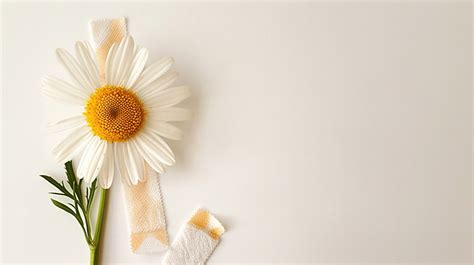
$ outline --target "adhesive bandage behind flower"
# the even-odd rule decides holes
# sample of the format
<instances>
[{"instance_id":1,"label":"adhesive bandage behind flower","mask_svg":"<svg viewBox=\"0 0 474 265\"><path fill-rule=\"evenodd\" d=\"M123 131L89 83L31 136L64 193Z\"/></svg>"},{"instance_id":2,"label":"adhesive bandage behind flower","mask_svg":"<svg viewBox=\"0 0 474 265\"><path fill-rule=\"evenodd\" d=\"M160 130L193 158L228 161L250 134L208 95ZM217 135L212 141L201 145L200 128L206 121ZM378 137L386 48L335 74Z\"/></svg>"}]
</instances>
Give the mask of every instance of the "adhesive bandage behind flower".
<instances>
[{"instance_id":1,"label":"adhesive bandage behind flower","mask_svg":"<svg viewBox=\"0 0 474 265\"><path fill-rule=\"evenodd\" d=\"M224 227L221 224L214 216L204 209L200 208L194 214L191 218L182 228L163 260L163 264L175 265L180 264L205 264L218 244L222 235L225 231Z\"/></svg>"},{"instance_id":2,"label":"adhesive bandage behind flower","mask_svg":"<svg viewBox=\"0 0 474 265\"><path fill-rule=\"evenodd\" d=\"M148 156L139 162L135 167L143 168L142 175L137 176L129 171L132 167L125 159L116 164L121 174L129 172L127 177L122 176L122 186L124 199L127 207L127 219L129 224L130 240L130 247L134 253L149 253L165 251L168 247L168 241L165 218L162 201L157 170L163 171L160 164L155 163L153 169L150 165L152 159ZM115 86L106 86L96 90L91 97L92 101L87 107L85 114L88 123L94 133L106 140L114 143L114 148L120 142L130 139L131 143L126 149L131 151L138 146L136 140L132 139L142 127L144 113L143 106L136 93L125 87ZM127 34L127 24L125 18L105 19L91 21L90 26L91 34L95 45L99 71L100 76L103 82L106 75L105 71L107 56L112 46L122 41ZM128 111L120 112L124 117L101 112L107 105L108 104L120 111L121 108ZM109 130L98 125L106 124L120 129L119 131ZM105 107L94 109L95 103L102 103ZM120 123L121 120L130 121L130 124ZM128 179L137 179L141 180L133 183ZM142 49L142 53L145 58L148 54ZM137 52L137 61L139 61L139 52ZM113 122L105 122L111 119L113 118ZM149 148L148 144L143 148Z\"/></svg>"},{"instance_id":3,"label":"adhesive bandage behind flower","mask_svg":"<svg viewBox=\"0 0 474 265\"><path fill-rule=\"evenodd\" d=\"M92 39L95 44L96 56L101 79L105 80L105 65L107 56L109 51L111 47L114 43L118 43L123 37L127 35L127 22L125 18L117 18L115 19L104 19L94 20L90 22L90 32L92 36Z\"/></svg>"}]
</instances>

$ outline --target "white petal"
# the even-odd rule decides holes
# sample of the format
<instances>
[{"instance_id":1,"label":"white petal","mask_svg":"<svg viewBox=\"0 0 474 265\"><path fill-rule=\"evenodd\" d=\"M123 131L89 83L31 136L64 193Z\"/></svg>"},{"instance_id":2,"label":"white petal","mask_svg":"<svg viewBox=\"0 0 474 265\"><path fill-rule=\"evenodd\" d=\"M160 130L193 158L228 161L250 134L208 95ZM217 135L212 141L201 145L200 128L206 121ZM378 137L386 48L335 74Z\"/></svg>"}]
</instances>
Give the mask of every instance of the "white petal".
<instances>
[{"instance_id":1,"label":"white petal","mask_svg":"<svg viewBox=\"0 0 474 265\"><path fill-rule=\"evenodd\" d=\"M114 145L111 143L107 143L107 148L104 159L103 165L100 173L98 177L99 178L98 180L99 184L102 188L106 189L110 188L111 185L113 181L114 173L114 148L113 150Z\"/></svg>"},{"instance_id":2,"label":"white petal","mask_svg":"<svg viewBox=\"0 0 474 265\"><path fill-rule=\"evenodd\" d=\"M118 48L118 44L116 43L114 43L109 50L107 56L105 66L105 80L107 84L112 84L113 79L115 74L113 66L114 66L114 59Z\"/></svg>"},{"instance_id":3,"label":"white petal","mask_svg":"<svg viewBox=\"0 0 474 265\"><path fill-rule=\"evenodd\" d=\"M80 115L78 116L73 116L53 123L49 123L47 127L48 127L48 132L52 133L57 132L59 132L67 130L74 129L78 127L83 126L87 124L84 118L84 116Z\"/></svg>"},{"instance_id":4,"label":"white petal","mask_svg":"<svg viewBox=\"0 0 474 265\"><path fill-rule=\"evenodd\" d=\"M90 53L91 58L94 58L94 60L96 63L97 65L96 57L97 59L97 55L95 49L94 49L89 41L86 41L85 44L87 47L87 49Z\"/></svg>"},{"instance_id":5,"label":"white petal","mask_svg":"<svg viewBox=\"0 0 474 265\"><path fill-rule=\"evenodd\" d=\"M88 98L87 94L81 89L67 82L57 78L50 76L44 76L42 79L43 91L42 89L43 94L55 100L62 102L68 103L74 105L84 105Z\"/></svg>"},{"instance_id":6,"label":"white petal","mask_svg":"<svg viewBox=\"0 0 474 265\"><path fill-rule=\"evenodd\" d=\"M46 96L52 99L61 103L64 103L76 106L80 106L85 104L83 102L78 98L62 92L63 91L54 90L47 87L43 87L42 93Z\"/></svg>"},{"instance_id":7,"label":"white petal","mask_svg":"<svg viewBox=\"0 0 474 265\"><path fill-rule=\"evenodd\" d=\"M178 128L166 122L155 121L153 120L149 120L148 123L148 128L163 137L174 140L181 140L183 136L183 135L182 131Z\"/></svg>"},{"instance_id":8,"label":"white petal","mask_svg":"<svg viewBox=\"0 0 474 265\"><path fill-rule=\"evenodd\" d=\"M59 142L53 147L52 151L56 158L57 162L63 163L71 159L89 143L92 138L92 134L89 129L86 125L78 127L74 130Z\"/></svg>"},{"instance_id":9,"label":"white petal","mask_svg":"<svg viewBox=\"0 0 474 265\"><path fill-rule=\"evenodd\" d=\"M138 175L135 162L134 160L130 159L130 155L128 149L128 142L124 142L122 146L122 158L123 156L124 169L127 170L127 174L129 178L129 182L133 185L137 184L138 179Z\"/></svg>"},{"instance_id":10,"label":"white petal","mask_svg":"<svg viewBox=\"0 0 474 265\"><path fill-rule=\"evenodd\" d=\"M118 59L119 59L121 55L125 44L124 41L125 38L124 38L118 43L117 48L117 49L114 55L112 63L112 78L110 83L107 84L112 85L116 85L118 82L118 67L121 65L118 63Z\"/></svg>"},{"instance_id":11,"label":"white petal","mask_svg":"<svg viewBox=\"0 0 474 265\"><path fill-rule=\"evenodd\" d=\"M137 93L139 97L144 99L154 97L156 94L172 85L177 79L178 77L178 73L174 71L170 71L158 79L151 83L146 87L141 90L136 92Z\"/></svg>"},{"instance_id":12,"label":"white petal","mask_svg":"<svg viewBox=\"0 0 474 265\"><path fill-rule=\"evenodd\" d=\"M127 82L125 86L128 88L132 88L142 73L143 69L145 66L148 58L148 54L149 54L148 50L144 48L141 48L135 56L132 64L132 68Z\"/></svg>"},{"instance_id":13,"label":"white petal","mask_svg":"<svg viewBox=\"0 0 474 265\"><path fill-rule=\"evenodd\" d=\"M96 87L88 75L80 65L74 58L73 56L63 49L56 49L56 53L60 62L63 64L66 69L76 81L79 86L84 89L85 92L92 92Z\"/></svg>"},{"instance_id":14,"label":"white petal","mask_svg":"<svg viewBox=\"0 0 474 265\"><path fill-rule=\"evenodd\" d=\"M137 150L141 156L152 169L161 174L164 173L165 169L163 165L161 164L160 160L155 157L150 155L148 152L143 149L136 139L131 139L130 141L134 144Z\"/></svg>"},{"instance_id":15,"label":"white petal","mask_svg":"<svg viewBox=\"0 0 474 265\"><path fill-rule=\"evenodd\" d=\"M148 110L150 119L152 120L165 121L182 121L190 119L192 114L190 110L176 107L165 108L161 108L151 107Z\"/></svg>"},{"instance_id":16,"label":"white petal","mask_svg":"<svg viewBox=\"0 0 474 265\"><path fill-rule=\"evenodd\" d=\"M135 138L139 146L151 156L157 159L162 163L169 166L173 165L175 161L174 154L166 143L159 136L149 131L145 130Z\"/></svg>"},{"instance_id":17,"label":"white petal","mask_svg":"<svg viewBox=\"0 0 474 265\"><path fill-rule=\"evenodd\" d=\"M162 148L164 148L166 154L172 159L173 163L175 162L175 157L173 152L169 145L162 139L159 135L151 133L150 135L153 139L154 140L158 142Z\"/></svg>"},{"instance_id":18,"label":"white petal","mask_svg":"<svg viewBox=\"0 0 474 265\"><path fill-rule=\"evenodd\" d=\"M161 91L154 96L149 98L144 99L145 105L160 107L160 108L173 106L179 103L190 96L191 94L189 87L185 86L177 86L179 87L174 87L167 89Z\"/></svg>"},{"instance_id":19,"label":"white petal","mask_svg":"<svg viewBox=\"0 0 474 265\"><path fill-rule=\"evenodd\" d=\"M90 140L81 156L77 169L77 176L81 179L86 178L87 170L88 172L90 164L89 161L90 161L97 150L99 144L99 140L97 136L93 136L91 140ZM86 182L89 183L88 179L85 179Z\"/></svg>"},{"instance_id":20,"label":"white petal","mask_svg":"<svg viewBox=\"0 0 474 265\"><path fill-rule=\"evenodd\" d=\"M81 88L63 80L49 75L45 75L42 79L42 84L49 87L60 90L65 90L65 92L69 93L74 96L79 97L82 99L86 99L89 97L89 93Z\"/></svg>"},{"instance_id":21,"label":"white petal","mask_svg":"<svg viewBox=\"0 0 474 265\"><path fill-rule=\"evenodd\" d=\"M89 183L93 181L93 180L97 178L102 168L105 157L107 146L107 142L103 140L102 139L99 148L99 150L94 158L93 162L95 165L94 167L90 167L91 171L88 174Z\"/></svg>"},{"instance_id":22,"label":"white petal","mask_svg":"<svg viewBox=\"0 0 474 265\"><path fill-rule=\"evenodd\" d=\"M110 62L109 68L110 74L110 78L106 84L119 86L122 78L127 74L129 74L130 67L133 60L133 50L134 46L133 39L129 36L124 38L116 45L116 49L112 55Z\"/></svg>"},{"instance_id":23,"label":"white petal","mask_svg":"<svg viewBox=\"0 0 474 265\"><path fill-rule=\"evenodd\" d=\"M146 67L141 76L137 82L135 86L135 91L139 91L145 88L154 81L161 77L164 74L170 69L174 61L172 57L167 57L158 61L147 67Z\"/></svg>"},{"instance_id":24,"label":"white petal","mask_svg":"<svg viewBox=\"0 0 474 265\"><path fill-rule=\"evenodd\" d=\"M84 178L86 183L91 183L97 176L101 170L106 151L107 146L107 142L103 140L96 136L94 136L92 141L86 148L82 156L78 166L78 178Z\"/></svg>"},{"instance_id":25,"label":"white petal","mask_svg":"<svg viewBox=\"0 0 474 265\"><path fill-rule=\"evenodd\" d=\"M127 167L129 171L129 175L131 176L131 181L133 185L137 184L139 180L145 179L144 178L144 171L143 162L144 164L142 157L140 156L133 143L129 142L126 142L125 145L126 145L127 157Z\"/></svg>"},{"instance_id":26,"label":"white petal","mask_svg":"<svg viewBox=\"0 0 474 265\"><path fill-rule=\"evenodd\" d=\"M85 44L81 42L76 42L76 55L78 59L78 60L85 72L88 76L90 80L96 88L101 87L100 83L99 72L96 61L95 60L95 56L93 57L91 56L92 52L88 49L90 48Z\"/></svg>"},{"instance_id":27,"label":"white petal","mask_svg":"<svg viewBox=\"0 0 474 265\"><path fill-rule=\"evenodd\" d=\"M134 57L134 53L133 50L135 45L132 37L128 36L122 40L124 42L122 50L116 54L117 58L114 63L118 63L116 76L115 77L115 85L121 86L125 86L127 83L131 68Z\"/></svg>"},{"instance_id":28,"label":"white petal","mask_svg":"<svg viewBox=\"0 0 474 265\"><path fill-rule=\"evenodd\" d=\"M139 49L139 48L135 43L133 50L134 57L135 56L136 56Z\"/></svg>"},{"instance_id":29,"label":"white petal","mask_svg":"<svg viewBox=\"0 0 474 265\"><path fill-rule=\"evenodd\" d=\"M128 171L126 167L126 156L123 155L125 154L124 150L126 147L124 143L118 142L114 142L114 150L115 164L116 164L119 171L122 181L128 185L131 185L131 178Z\"/></svg>"}]
</instances>

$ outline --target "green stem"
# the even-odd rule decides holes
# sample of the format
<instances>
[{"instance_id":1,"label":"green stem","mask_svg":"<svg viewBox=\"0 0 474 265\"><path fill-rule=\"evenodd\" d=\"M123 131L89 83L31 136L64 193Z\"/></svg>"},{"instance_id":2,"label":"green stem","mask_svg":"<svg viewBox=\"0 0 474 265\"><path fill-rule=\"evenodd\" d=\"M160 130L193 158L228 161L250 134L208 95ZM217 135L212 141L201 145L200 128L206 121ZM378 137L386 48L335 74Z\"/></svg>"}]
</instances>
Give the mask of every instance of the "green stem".
<instances>
[{"instance_id":1,"label":"green stem","mask_svg":"<svg viewBox=\"0 0 474 265\"><path fill-rule=\"evenodd\" d=\"M91 234L90 219L88 213L88 212L83 210L84 219L85 219L87 233L89 236L89 241L92 241Z\"/></svg>"},{"instance_id":2,"label":"green stem","mask_svg":"<svg viewBox=\"0 0 474 265\"><path fill-rule=\"evenodd\" d=\"M90 245L90 265L94 265L98 264L98 255L96 255L98 248L94 247L95 246Z\"/></svg>"},{"instance_id":3,"label":"green stem","mask_svg":"<svg viewBox=\"0 0 474 265\"><path fill-rule=\"evenodd\" d=\"M100 200L98 208L97 219L96 221L95 232L92 244L90 246L90 265L98 265L99 261L100 251L99 252L102 226L103 219L106 201L107 195L107 189L100 189L101 191Z\"/></svg>"}]
</instances>

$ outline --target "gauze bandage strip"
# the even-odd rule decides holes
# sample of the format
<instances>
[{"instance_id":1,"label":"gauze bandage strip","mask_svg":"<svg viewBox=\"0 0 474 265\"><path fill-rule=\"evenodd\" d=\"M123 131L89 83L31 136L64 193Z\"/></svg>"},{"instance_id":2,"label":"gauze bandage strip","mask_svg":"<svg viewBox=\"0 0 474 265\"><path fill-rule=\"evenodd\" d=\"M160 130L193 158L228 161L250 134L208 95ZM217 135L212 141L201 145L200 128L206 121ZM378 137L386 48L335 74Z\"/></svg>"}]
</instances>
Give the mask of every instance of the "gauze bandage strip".
<instances>
[{"instance_id":1,"label":"gauze bandage strip","mask_svg":"<svg viewBox=\"0 0 474 265\"><path fill-rule=\"evenodd\" d=\"M205 264L218 244L222 235L225 231L225 229L217 219L207 211L203 209L198 209L188 222L184 225L169 250L164 257L163 264L175 265L184 264Z\"/></svg>"},{"instance_id":2,"label":"gauze bandage strip","mask_svg":"<svg viewBox=\"0 0 474 265\"><path fill-rule=\"evenodd\" d=\"M146 167L147 180L134 185L122 184L126 206L128 213L128 219L130 227L131 250L136 253L149 253L160 252L168 249L168 241L165 218L162 201L158 174L149 167Z\"/></svg>"},{"instance_id":3,"label":"gauze bandage strip","mask_svg":"<svg viewBox=\"0 0 474 265\"><path fill-rule=\"evenodd\" d=\"M94 20L90 22L90 31L93 42L95 44L96 56L100 75L102 82L105 80L105 65L108 52L111 47L114 43L118 43L121 39L127 35L127 23L125 18L119 18L115 19L104 19Z\"/></svg>"},{"instance_id":4,"label":"gauze bandage strip","mask_svg":"<svg viewBox=\"0 0 474 265\"><path fill-rule=\"evenodd\" d=\"M124 197L127 208L130 234L130 243L132 251L136 253L147 253L160 252L168 248L168 241L165 218L161 196L158 175L145 162L145 176L143 176L143 181L134 186L124 182L122 184ZM90 22L90 30L95 47L99 70L102 81L104 84L105 64L108 52L113 43L117 43L127 35L127 24L125 18L119 18L117 19L105 19L95 20Z\"/></svg>"}]
</instances>

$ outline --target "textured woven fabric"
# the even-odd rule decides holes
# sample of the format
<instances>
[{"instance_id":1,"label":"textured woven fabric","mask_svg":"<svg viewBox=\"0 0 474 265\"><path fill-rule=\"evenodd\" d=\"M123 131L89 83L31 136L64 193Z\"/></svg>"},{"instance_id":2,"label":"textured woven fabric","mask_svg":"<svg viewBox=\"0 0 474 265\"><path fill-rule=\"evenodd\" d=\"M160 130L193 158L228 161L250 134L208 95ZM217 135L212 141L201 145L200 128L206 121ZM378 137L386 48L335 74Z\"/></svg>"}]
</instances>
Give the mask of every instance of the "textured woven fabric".
<instances>
[{"instance_id":1,"label":"textured woven fabric","mask_svg":"<svg viewBox=\"0 0 474 265\"><path fill-rule=\"evenodd\" d=\"M95 50L100 74L102 81L105 80L105 64L107 55L109 50L113 43L119 42L121 39L127 35L127 24L125 18L119 18L115 19L104 19L94 20L90 22L90 31Z\"/></svg>"},{"instance_id":2,"label":"textured woven fabric","mask_svg":"<svg viewBox=\"0 0 474 265\"><path fill-rule=\"evenodd\" d=\"M145 163L145 180L134 186L130 186L126 183L122 183L122 187L127 210L130 234L130 245L133 252L138 253L147 253L160 252L168 248L168 241L165 218L159 184L158 175ZM101 78L103 84L105 69L105 63L108 52L113 43L118 42L127 35L127 25L125 17L116 19L106 19L94 20L90 22L90 30L92 39L96 53Z\"/></svg>"},{"instance_id":3,"label":"textured woven fabric","mask_svg":"<svg viewBox=\"0 0 474 265\"><path fill-rule=\"evenodd\" d=\"M164 257L163 264L169 265L192 264L205 264L216 247L220 240L221 235L225 232L224 228L218 220L206 210L202 209L198 209L191 218L182 228L169 250Z\"/></svg>"},{"instance_id":4,"label":"textured woven fabric","mask_svg":"<svg viewBox=\"0 0 474 265\"><path fill-rule=\"evenodd\" d=\"M147 180L140 182L136 185L130 186L124 183L122 184L127 211L130 230L131 250L136 253L151 253L165 251L168 247L168 241L165 217L163 208L158 174L149 167L146 167Z\"/></svg>"}]
</instances>

